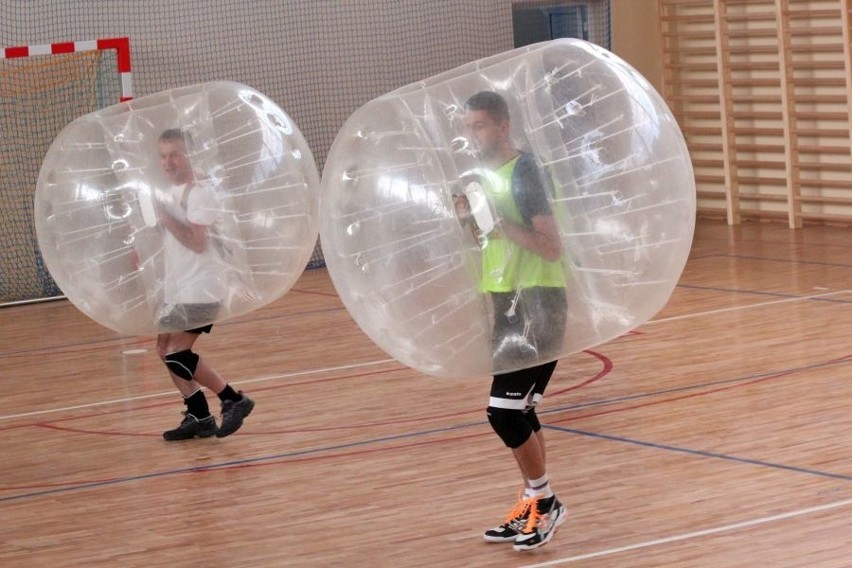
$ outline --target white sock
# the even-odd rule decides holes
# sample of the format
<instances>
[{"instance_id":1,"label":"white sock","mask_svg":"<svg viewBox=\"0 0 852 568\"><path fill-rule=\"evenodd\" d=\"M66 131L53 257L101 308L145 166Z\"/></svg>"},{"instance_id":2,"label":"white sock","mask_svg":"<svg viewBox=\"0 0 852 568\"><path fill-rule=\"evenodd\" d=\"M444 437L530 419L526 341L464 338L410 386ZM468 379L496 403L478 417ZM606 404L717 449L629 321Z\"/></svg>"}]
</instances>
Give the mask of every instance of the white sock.
<instances>
[{"instance_id":1,"label":"white sock","mask_svg":"<svg viewBox=\"0 0 852 568\"><path fill-rule=\"evenodd\" d=\"M554 494L549 484L548 474L547 476L546 472L543 476L537 479L530 479L525 489L525 497L531 497L536 495L540 495L546 498L552 497Z\"/></svg>"}]
</instances>

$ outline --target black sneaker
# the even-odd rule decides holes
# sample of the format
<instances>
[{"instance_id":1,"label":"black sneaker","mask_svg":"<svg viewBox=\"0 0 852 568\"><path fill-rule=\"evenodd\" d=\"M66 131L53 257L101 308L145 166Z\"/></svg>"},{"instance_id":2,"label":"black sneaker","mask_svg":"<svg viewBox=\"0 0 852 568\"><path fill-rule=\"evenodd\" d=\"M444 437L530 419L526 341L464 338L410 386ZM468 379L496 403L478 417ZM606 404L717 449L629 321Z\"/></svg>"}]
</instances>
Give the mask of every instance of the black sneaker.
<instances>
[{"instance_id":1,"label":"black sneaker","mask_svg":"<svg viewBox=\"0 0 852 568\"><path fill-rule=\"evenodd\" d=\"M531 500L530 511L526 525L515 541L513 548L517 551L533 550L546 544L553 536L564 522L567 515L565 507L554 496L549 498L536 497Z\"/></svg>"},{"instance_id":2,"label":"black sneaker","mask_svg":"<svg viewBox=\"0 0 852 568\"><path fill-rule=\"evenodd\" d=\"M215 418L211 415L200 420L190 413L183 410L184 418L177 428L163 432L163 438L168 441L192 439L196 437L203 438L210 437L217 433L217 428Z\"/></svg>"},{"instance_id":3,"label":"black sneaker","mask_svg":"<svg viewBox=\"0 0 852 568\"><path fill-rule=\"evenodd\" d=\"M232 401L228 400L222 401L222 408L221 425L216 433L216 438L223 438L237 431L242 425L244 420L253 410L255 403L246 395L239 391L237 393L241 395L241 399L237 401Z\"/></svg>"},{"instance_id":4,"label":"black sneaker","mask_svg":"<svg viewBox=\"0 0 852 568\"><path fill-rule=\"evenodd\" d=\"M514 542L526 525L529 516L531 500L524 497L523 492L519 496L519 500L505 518L503 523L496 527L485 531L484 538L487 542Z\"/></svg>"}]
</instances>

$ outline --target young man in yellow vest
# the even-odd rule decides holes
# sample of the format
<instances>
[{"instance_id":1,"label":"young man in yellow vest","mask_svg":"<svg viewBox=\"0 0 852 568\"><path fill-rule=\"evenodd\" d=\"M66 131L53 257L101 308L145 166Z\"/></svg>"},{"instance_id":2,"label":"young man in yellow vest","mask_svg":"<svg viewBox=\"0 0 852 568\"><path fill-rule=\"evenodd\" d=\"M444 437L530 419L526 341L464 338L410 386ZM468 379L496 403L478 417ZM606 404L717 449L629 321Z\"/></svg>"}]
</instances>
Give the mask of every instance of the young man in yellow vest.
<instances>
[{"instance_id":1,"label":"young man in yellow vest","mask_svg":"<svg viewBox=\"0 0 852 568\"><path fill-rule=\"evenodd\" d=\"M552 184L533 156L516 148L510 139L510 117L506 100L496 92L482 91L466 101L464 120L466 135L483 167L476 171L497 219L492 231L480 238L482 249L482 272L481 291L490 296L494 310L492 337L493 364L495 369L487 412L492 428L514 455L524 480L524 493L502 524L485 532L484 539L490 542L513 542L515 550L532 550L547 543L565 519L567 512L551 490L546 469L544 436L535 411L553 372L562 346L567 311L565 290L566 282L559 231L550 206ZM470 204L462 198L456 205L463 222L471 220Z\"/></svg>"}]
</instances>

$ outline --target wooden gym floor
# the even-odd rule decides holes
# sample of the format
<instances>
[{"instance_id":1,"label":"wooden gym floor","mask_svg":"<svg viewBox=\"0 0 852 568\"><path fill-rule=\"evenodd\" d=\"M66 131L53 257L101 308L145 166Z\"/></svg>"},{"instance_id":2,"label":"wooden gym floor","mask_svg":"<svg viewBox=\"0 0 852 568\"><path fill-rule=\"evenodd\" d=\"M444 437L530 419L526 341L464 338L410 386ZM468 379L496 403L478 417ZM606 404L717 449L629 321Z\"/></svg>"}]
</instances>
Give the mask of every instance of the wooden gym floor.
<instances>
[{"instance_id":1,"label":"wooden gym floor","mask_svg":"<svg viewBox=\"0 0 852 568\"><path fill-rule=\"evenodd\" d=\"M509 545L485 544L480 532L500 521L514 502L520 483L514 462L485 422L488 377L449 382L424 376L390 359L358 329L338 300L325 270L308 271L286 297L254 314L221 324L196 349L258 404L242 430L229 438L165 443L160 432L179 423L182 406L153 350L153 338L120 337L94 323L64 301L0 309L0 519L0 567L145 566L629 567L849 567L852 563L852 229L811 226L794 232L779 224L745 224L733 228L716 221L700 221L689 263L668 305L651 321L623 337L560 361L541 411L548 441L549 472L554 487L569 509L569 519L550 544L533 553L515 553Z\"/></svg>"}]
</instances>

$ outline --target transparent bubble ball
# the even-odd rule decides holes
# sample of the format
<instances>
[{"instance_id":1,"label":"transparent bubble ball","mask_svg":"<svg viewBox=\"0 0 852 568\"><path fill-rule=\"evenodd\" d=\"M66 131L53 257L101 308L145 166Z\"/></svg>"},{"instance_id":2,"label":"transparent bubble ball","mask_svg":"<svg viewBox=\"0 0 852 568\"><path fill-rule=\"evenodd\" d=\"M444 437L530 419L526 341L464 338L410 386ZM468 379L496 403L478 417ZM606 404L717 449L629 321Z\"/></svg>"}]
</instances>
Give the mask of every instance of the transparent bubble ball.
<instances>
[{"instance_id":1,"label":"transparent bubble ball","mask_svg":"<svg viewBox=\"0 0 852 568\"><path fill-rule=\"evenodd\" d=\"M270 99L248 86L233 82L211 82L170 90L118 104L78 118L62 130L51 145L39 173L34 204L37 238L46 266L67 298L93 320L122 334L141 335L192 329L248 313L279 298L293 286L310 258L318 237L319 176L311 151L292 119Z\"/></svg>"},{"instance_id":2,"label":"transparent bubble ball","mask_svg":"<svg viewBox=\"0 0 852 568\"><path fill-rule=\"evenodd\" d=\"M336 289L355 321L376 344L405 365L436 377L461 378L514 371L563 357L609 341L646 322L666 304L683 270L691 246L695 220L695 186L692 166L682 133L662 98L639 73L609 51L580 40L564 39L536 44L479 60L374 99L356 111L343 126L330 151L323 174L319 231L327 267ZM469 98L483 90L500 94L509 111L508 139L519 154L533 157L547 207L521 218L498 193L499 179L511 179L494 168L484 168L483 143L471 133ZM547 260L549 269L562 272L564 288L550 282L544 294L538 294L540 258L505 269L512 279L508 292L484 287L495 271L485 258L489 246L505 246L506 258L530 258L528 251L509 236L506 219L529 231L543 218L556 226L557 260ZM462 195L467 201L467 215L456 206ZM495 176L490 192L481 190Z\"/></svg>"}]
</instances>

